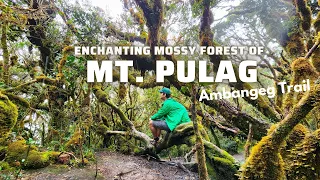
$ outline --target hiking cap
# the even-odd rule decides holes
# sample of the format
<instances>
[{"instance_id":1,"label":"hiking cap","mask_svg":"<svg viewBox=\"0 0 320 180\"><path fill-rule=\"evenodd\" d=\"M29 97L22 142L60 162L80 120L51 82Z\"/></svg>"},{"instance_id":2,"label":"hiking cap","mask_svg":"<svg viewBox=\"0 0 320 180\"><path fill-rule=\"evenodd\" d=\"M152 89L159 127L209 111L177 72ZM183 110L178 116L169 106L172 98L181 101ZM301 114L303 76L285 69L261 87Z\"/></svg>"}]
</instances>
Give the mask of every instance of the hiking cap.
<instances>
[{"instance_id":1,"label":"hiking cap","mask_svg":"<svg viewBox=\"0 0 320 180\"><path fill-rule=\"evenodd\" d=\"M169 94L170 96L171 92L170 89L165 87L160 90L159 91L160 93Z\"/></svg>"}]
</instances>

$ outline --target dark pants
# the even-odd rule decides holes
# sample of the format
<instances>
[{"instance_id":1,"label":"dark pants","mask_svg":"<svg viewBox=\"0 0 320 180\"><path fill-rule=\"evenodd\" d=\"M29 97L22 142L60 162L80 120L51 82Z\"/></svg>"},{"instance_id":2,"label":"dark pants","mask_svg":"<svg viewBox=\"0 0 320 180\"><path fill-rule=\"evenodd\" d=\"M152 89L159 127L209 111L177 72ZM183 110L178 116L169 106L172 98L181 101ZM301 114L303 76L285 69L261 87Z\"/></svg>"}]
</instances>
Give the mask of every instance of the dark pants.
<instances>
[{"instance_id":1,"label":"dark pants","mask_svg":"<svg viewBox=\"0 0 320 180\"><path fill-rule=\"evenodd\" d=\"M152 120L152 124L155 128L167 131L167 132L171 132L171 131L168 126L166 122L163 120Z\"/></svg>"}]
</instances>

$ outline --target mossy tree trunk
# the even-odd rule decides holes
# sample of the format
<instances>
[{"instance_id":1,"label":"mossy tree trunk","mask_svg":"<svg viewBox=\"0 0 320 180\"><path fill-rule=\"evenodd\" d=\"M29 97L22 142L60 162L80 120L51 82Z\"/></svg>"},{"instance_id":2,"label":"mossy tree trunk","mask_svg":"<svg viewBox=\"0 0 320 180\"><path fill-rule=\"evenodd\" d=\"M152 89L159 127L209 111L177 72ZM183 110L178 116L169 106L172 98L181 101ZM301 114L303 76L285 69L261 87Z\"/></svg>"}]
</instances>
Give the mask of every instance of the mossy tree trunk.
<instances>
[{"instance_id":1,"label":"mossy tree trunk","mask_svg":"<svg viewBox=\"0 0 320 180\"><path fill-rule=\"evenodd\" d=\"M7 43L7 33L8 23L9 22L5 21L2 23L2 27L1 44L3 52L3 56L4 62L3 67L3 75L4 81L7 85L9 82L9 55Z\"/></svg>"},{"instance_id":2,"label":"mossy tree trunk","mask_svg":"<svg viewBox=\"0 0 320 180\"><path fill-rule=\"evenodd\" d=\"M193 125L196 137L196 148L198 164L199 174L199 178L203 180L207 180L209 179L208 174L206 163L206 159L204 151L204 145L202 140L201 135L198 128L198 122L196 112L196 86L194 83L192 86L192 107L191 109Z\"/></svg>"},{"instance_id":3,"label":"mossy tree trunk","mask_svg":"<svg viewBox=\"0 0 320 180\"><path fill-rule=\"evenodd\" d=\"M14 126L16 123L18 116L18 110L17 106L10 101L7 96L3 95L0 91L0 144L2 144L6 142L6 139Z\"/></svg>"}]
</instances>

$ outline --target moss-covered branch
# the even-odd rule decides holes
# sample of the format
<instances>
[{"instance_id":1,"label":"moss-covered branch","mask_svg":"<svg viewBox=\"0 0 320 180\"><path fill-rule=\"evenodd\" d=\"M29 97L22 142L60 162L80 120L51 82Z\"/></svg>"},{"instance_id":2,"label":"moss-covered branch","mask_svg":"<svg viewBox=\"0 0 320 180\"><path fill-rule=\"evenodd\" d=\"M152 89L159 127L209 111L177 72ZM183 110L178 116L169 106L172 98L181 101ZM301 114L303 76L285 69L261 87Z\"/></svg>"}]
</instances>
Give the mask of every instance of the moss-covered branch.
<instances>
[{"instance_id":1,"label":"moss-covered branch","mask_svg":"<svg viewBox=\"0 0 320 180\"><path fill-rule=\"evenodd\" d=\"M303 80L308 79L310 80L310 84L312 87L314 83L319 76L319 75L312 65L311 64L306 58L298 58L293 61L291 66L292 70L292 78L290 84L291 85L295 85L301 83ZM301 96L297 96L297 98L294 98L294 94L298 94L293 91L292 91L288 93L287 93L285 98L283 108L284 106L284 114L287 115L290 111L294 104L300 100Z\"/></svg>"},{"instance_id":2,"label":"moss-covered branch","mask_svg":"<svg viewBox=\"0 0 320 180\"><path fill-rule=\"evenodd\" d=\"M203 100L203 103L217 110L226 120L228 122L247 134L249 131L249 123L251 123L253 128L254 133L253 135L254 139L260 139L267 134L267 130L270 126L270 124L262 120L256 119L243 112L239 109L229 103L228 101L222 99L220 100L213 100L209 101L207 100ZM198 99L200 96L199 94Z\"/></svg>"},{"instance_id":3,"label":"moss-covered branch","mask_svg":"<svg viewBox=\"0 0 320 180\"><path fill-rule=\"evenodd\" d=\"M75 50L74 49L72 46L67 46L63 48L62 53L62 57L58 65L58 72L60 77L58 78L62 78L63 74L63 71L62 71L65 64L67 60L68 55Z\"/></svg>"},{"instance_id":4,"label":"moss-covered branch","mask_svg":"<svg viewBox=\"0 0 320 180\"><path fill-rule=\"evenodd\" d=\"M145 89L150 88L152 88L158 86L165 86L165 84L169 84L169 82L165 81L164 83L158 82L157 83L155 77L151 76L149 77L145 77L144 81L142 82L136 82L136 78L129 74L128 77L128 82L133 85L137 87ZM115 81L119 81L120 79L120 75L118 71L113 71L113 80Z\"/></svg>"},{"instance_id":5,"label":"moss-covered branch","mask_svg":"<svg viewBox=\"0 0 320 180\"><path fill-rule=\"evenodd\" d=\"M305 59L308 59L317 49L320 44L320 33L319 31L317 38L316 37L316 42L315 43L312 47L308 52L305 57Z\"/></svg>"},{"instance_id":6,"label":"moss-covered branch","mask_svg":"<svg viewBox=\"0 0 320 180\"><path fill-rule=\"evenodd\" d=\"M218 45L214 42L213 38L213 34L210 26L213 22L213 15L210 8L210 0L203 0L203 12L201 20L199 37L201 46L214 46ZM279 113L268 104L263 98L259 96L257 100L253 100L248 97L244 97L245 100L252 105L257 107L258 110L263 114L269 118L274 121L279 121L280 117ZM214 72L217 72L220 62L223 58L221 55L210 55L209 54L210 60L213 64L214 68ZM243 83L242 81L238 80L237 83L231 83L231 85L240 90L245 89L249 90L253 88L247 83Z\"/></svg>"},{"instance_id":7,"label":"moss-covered branch","mask_svg":"<svg viewBox=\"0 0 320 180\"><path fill-rule=\"evenodd\" d=\"M214 126L215 127L225 134L230 135L236 135L238 134L240 130L237 128L230 126L230 124L226 123L226 120L222 117L215 117L207 112L203 112L197 111L197 115L198 115L205 118L206 121L211 121Z\"/></svg>"},{"instance_id":8,"label":"moss-covered branch","mask_svg":"<svg viewBox=\"0 0 320 180\"><path fill-rule=\"evenodd\" d=\"M275 145L280 145L287 136L296 125L311 111L314 107L319 105L320 99L320 85L316 84L299 102L292 110L290 114L289 114L283 119L275 130L271 135L273 141Z\"/></svg>"},{"instance_id":9,"label":"moss-covered branch","mask_svg":"<svg viewBox=\"0 0 320 180\"><path fill-rule=\"evenodd\" d=\"M119 116L123 123L128 127L128 131L130 134L144 142L146 145L147 149L152 149L152 146L150 142L151 141L150 137L145 134L138 131L136 129L134 125L128 118L122 110L114 104L108 99L108 94L104 92L101 88L101 85L97 84L96 83L93 87L93 91L95 95L99 101L104 103L111 107Z\"/></svg>"},{"instance_id":10,"label":"moss-covered branch","mask_svg":"<svg viewBox=\"0 0 320 180\"><path fill-rule=\"evenodd\" d=\"M58 81L56 79L48 78L47 76L43 75L39 76L38 75L35 79L25 83L19 85L15 87L9 88L4 90L4 92L9 93L9 92L13 92L22 90L28 86L38 82L40 82L50 85L56 85Z\"/></svg>"},{"instance_id":11,"label":"moss-covered branch","mask_svg":"<svg viewBox=\"0 0 320 180\"><path fill-rule=\"evenodd\" d=\"M37 147L33 145L27 145L25 140L23 139L10 143L8 147L6 160L9 164L13 166L18 165L15 163L19 163L19 166L20 164L23 169L36 169L45 167L49 165L50 163L55 162L58 157L61 153L52 151L42 152L38 151ZM23 163L21 165L20 162L21 162ZM24 159L25 161L22 160Z\"/></svg>"},{"instance_id":12,"label":"moss-covered branch","mask_svg":"<svg viewBox=\"0 0 320 180\"><path fill-rule=\"evenodd\" d=\"M107 25L108 29L105 34L106 36L110 36L110 35L115 37L116 38L121 40L125 40L131 42L137 41L138 42L145 43L146 41L146 37L139 36L134 33L125 33L117 29L116 28L114 25L110 24Z\"/></svg>"},{"instance_id":13,"label":"moss-covered branch","mask_svg":"<svg viewBox=\"0 0 320 180\"><path fill-rule=\"evenodd\" d=\"M280 120L281 116L262 96L257 96L259 97L255 100L253 100L249 97L243 97L245 100L247 102L253 106L257 108L258 112L259 110L260 112L271 120L275 122L277 122ZM248 83L243 82L238 79L239 80L235 83L230 83L232 86L239 90L249 90L254 88ZM236 74L238 74L237 72Z\"/></svg>"},{"instance_id":14,"label":"moss-covered branch","mask_svg":"<svg viewBox=\"0 0 320 180\"><path fill-rule=\"evenodd\" d=\"M307 3L309 3L305 0L294 0L294 4L296 8L296 11L299 13L300 19L301 20L300 23L301 28L305 31L309 31L311 26L311 10Z\"/></svg>"}]
</instances>

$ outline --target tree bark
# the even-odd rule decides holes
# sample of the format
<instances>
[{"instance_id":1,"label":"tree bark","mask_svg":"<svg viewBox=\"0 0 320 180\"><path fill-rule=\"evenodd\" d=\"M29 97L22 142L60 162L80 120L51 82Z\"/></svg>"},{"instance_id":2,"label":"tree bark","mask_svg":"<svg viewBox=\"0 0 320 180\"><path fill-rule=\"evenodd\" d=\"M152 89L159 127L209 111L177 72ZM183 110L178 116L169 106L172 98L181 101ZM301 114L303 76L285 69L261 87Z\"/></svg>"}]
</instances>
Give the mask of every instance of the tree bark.
<instances>
[{"instance_id":1,"label":"tree bark","mask_svg":"<svg viewBox=\"0 0 320 180\"><path fill-rule=\"evenodd\" d=\"M7 43L7 32L8 22L6 21L4 21L2 25L2 29L1 44L3 51L3 57L4 61L3 68L4 66L3 76L5 84L7 84L8 86L9 80L9 66L10 68L9 59L9 55Z\"/></svg>"},{"instance_id":2,"label":"tree bark","mask_svg":"<svg viewBox=\"0 0 320 180\"><path fill-rule=\"evenodd\" d=\"M198 122L196 112L196 85L194 84L192 84L192 98L191 96L192 102L192 107L191 109L193 125L196 137L196 150L197 154L198 166L199 171L198 171L200 179L207 180L209 179L208 174L206 163L206 159L204 151L204 147L203 143L198 127Z\"/></svg>"}]
</instances>

